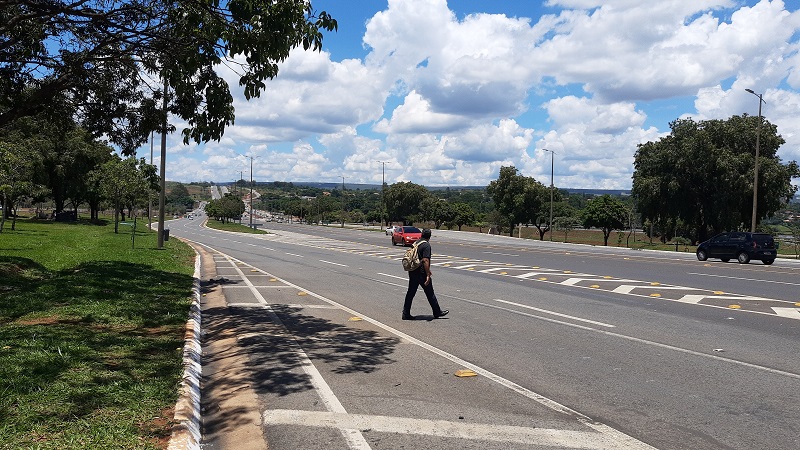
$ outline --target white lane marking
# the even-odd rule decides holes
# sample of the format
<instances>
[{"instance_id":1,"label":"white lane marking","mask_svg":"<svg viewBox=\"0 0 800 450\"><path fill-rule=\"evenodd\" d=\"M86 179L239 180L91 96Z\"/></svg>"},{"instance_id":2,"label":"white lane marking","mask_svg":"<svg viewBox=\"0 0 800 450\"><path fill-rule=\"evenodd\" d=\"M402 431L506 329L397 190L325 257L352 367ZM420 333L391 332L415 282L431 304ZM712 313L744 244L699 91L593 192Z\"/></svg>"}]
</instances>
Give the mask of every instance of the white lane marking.
<instances>
[{"instance_id":1,"label":"white lane marking","mask_svg":"<svg viewBox=\"0 0 800 450\"><path fill-rule=\"evenodd\" d=\"M299 344L293 338L289 338L288 343L296 353L300 363L299 365L305 373L309 376L309 380L316 390L327 410L334 413L347 414L345 409L310 359ZM286 330L286 327L254 285L250 281L237 265L234 265L246 284L251 287L251 292L263 306L272 321ZM349 448L354 449L366 450L371 448L363 436L358 429L340 428L341 432L348 444ZM231 261L246 264L239 260L225 255ZM291 284L289 285L303 292L298 286Z\"/></svg>"},{"instance_id":2,"label":"white lane marking","mask_svg":"<svg viewBox=\"0 0 800 450\"><path fill-rule=\"evenodd\" d=\"M395 275L382 273L378 273L378 275L380 275L387 276L387 277L399 279L406 280L409 278L407 277L403 277Z\"/></svg>"},{"instance_id":3,"label":"white lane marking","mask_svg":"<svg viewBox=\"0 0 800 450\"><path fill-rule=\"evenodd\" d=\"M582 281L605 282L635 282L638 280L618 279L612 279L596 277L576 277L574 278L569 278L559 283L563 285L574 286L578 283Z\"/></svg>"},{"instance_id":4,"label":"white lane marking","mask_svg":"<svg viewBox=\"0 0 800 450\"><path fill-rule=\"evenodd\" d=\"M321 262L333 265L345 267L350 267L344 264L337 263L324 260L318 260Z\"/></svg>"},{"instance_id":5,"label":"white lane marking","mask_svg":"<svg viewBox=\"0 0 800 450\"><path fill-rule=\"evenodd\" d=\"M319 411L279 410L266 410L263 415L264 423L270 425L293 425L330 428L368 429L375 432L407 434L508 443L575 449L601 449L614 448L619 444L593 432L475 423L453 422L449 421L356 414L345 415Z\"/></svg>"},{"instance_id":6,"label":"white lane marking","mask_svg":"<svg viewBox=\"0 0 800 450\"><path fill-rule=\"evenodd\" d=\"M796 283L788 282L767 280L736 277L710 274L696 273L690 272L686 274L692 275L696 275L710 277L723 278L740 280L747 281L751 281L768 283L777 284L782 284L800 286L800 283Z\"/></svg>"},{"instance_id":7,"label":"white lane marking","mask_svg":"<svg viewBox=\"0 0 800 450\"><path fill-rule=\"evenodd\" d=\"M286 280L276 277L279 281L303 291L320 300L335 306L348 313L360 317L364 320L410 343L414 344L465 368L472 370L480 375L509 389L554 411L573 417L582 424L598 432L615 444L615 447L623 449L652 449L654 448L625 434L605 424L597 422L581 413L542 395L528 389L483 368L415 338L392 327L352 309L342 304L300 287ZM526 314L493 305L486 305L494 308L503 309L519 314ZM573 324L568 325L598 331L592 328ZM541 318L545 320L555 321L555 319Z\"/></svg>"},{"instance_id":8,"label":"white lane marking","mask_svg":"<svg viewBox=\"0 0 800 450\"><path fill-rule=\"evenodd\" d=\"M284 253L287 255L303 258L305 256L291 253L286 252L288 253Z\"/></svg>"},{"instance_id":9,"label":"white lane marking","mask_svg":"<svg viewBox=\"0 0 800 450\"><path fill-rule=\"evenodd\" d=\"M493 299L495 301L520 307L540 312L549 314L574 320L593 324L609 328L615 328L615 325L607 324L605 323L577 317L543 309L531 306L513 302L500 299Z\"/></svg>"},{"instance_id":10,"label":"white lane marking","mask_svg":"<svg viewBox=\"0 0 800 450\"><path fill-rule=\"evenodd\" d=\"M778 316L787 318L796 319L800 319L800 309L796 308L772 307L772 308Z\"/></svg>"},{"instance_id":11,"label":"white lane marking","mask_svg":"<svg viewBox=\"0 0 800 450\"><path fill-rule=\"evenodd\" d=\"M534 318L583 330L620 338L631 341L643 344L671 350L695 356L708 358L767 372L796 379L800 379L800 374L794 373L772 368L700 352L644 339L634 337L614 332L598 329L583 325L566 322L559 320L526 313L500 306L443 294L439 297L449 298L473 304L501 310ZM773 316L773 314L765 313Z\"/></svg>"},{"instance_id":12,"label":"white lane marking","mask_svg":"<svg viewBox=\"0 0 800 450\"><path fill-rule=\"evenodd\" d=\"M679 286L651 285L621 285L612 290L612 292L624 294L630 294L635 289L643 289L666 290L680 290L695 291L699 290L695 288L683 287Z\"/></svg>"},{"instance_id":13,"label":"white lane marking","mask_svg":"<svg viewBox=\"0 0 800 450\"><path fill-rule=\"evenodd\" d=\"M497 255L504 256L514 257L518 257L521 255L515 254L508 254L504 253L490 252L485 251L482 253L487 254Z\"/></svg>"}]
</instances>

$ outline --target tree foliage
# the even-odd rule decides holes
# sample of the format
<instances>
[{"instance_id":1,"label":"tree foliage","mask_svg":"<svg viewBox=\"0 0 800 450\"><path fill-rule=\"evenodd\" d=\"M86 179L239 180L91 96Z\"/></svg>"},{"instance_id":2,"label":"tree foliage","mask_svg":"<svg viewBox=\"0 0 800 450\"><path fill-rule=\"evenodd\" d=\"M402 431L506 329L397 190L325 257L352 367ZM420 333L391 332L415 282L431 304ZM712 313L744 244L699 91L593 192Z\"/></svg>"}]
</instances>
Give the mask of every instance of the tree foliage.
<instances>
[{"instance_id":1,"label":"tree foliage","mask_svg":"<svg viewBox=\"0 0 800 450\"><path fill-rule=\"evenodd\" d=\"M499 213L506 219L505 223L509 225L509 236L512 236L516 224L533 222L541 212L543 203L542 192L548 192L544 186L533 178L520 175L514 166L503 166L500 171L499 178L488 185L487 192L492 198Z\"/></svg>"},{"instance_id":2,"label":"tree foliage","mask_svg":"<svg viewBox=\"0 0 800 450\"><path fill-rule=\"evenodd\" d=\"M453 216L452 223L457 226L460 232L463 225L471 225L476 222L476 215L474 210L468 203L459 202L452 205Z\"/></svg>"},{"instance_id":3,"label":"tree foliage","mask_svg":"<svg viewBox=\"0 0 800 450\"><path fill-rule=\"evenodd\" d=\"M208 215L223 222L231 221L240 218L245 211L245 204L241 199L230 193L226 193L221 199L212 200L205 205L205 210Z\"/></svg>"},{"instance_id":4,"label":"tree foliage","mask_svg":"<svg viewBox=\"0 0 800 450\"><path fill-rule=\"evenodd\" d=\"M628 215L628 211L624 204L618 199L606 194L601 196L596 197L588 201L586 207L583 211L583 225L587 228L596 227L602 230L604 237L604 245L607 246L610 233L614 230L624 230Z\"/></svg>"},{"instance_id":5,"label":"tree foliage","mask_svg":"<svg viewBox=\"0 0 800 450\"><path fill-rule=\"evenodd\" d=\"M418 216L421 212L420 206L422 202L429 194L428 190L424 186L408 182L398 182L387 187L384 194L388 215L391 221L402 221L403 224L410 225L414 217Z\"/></svg>"},{"instance_id":6,"label":"tree foliage","mask_svg":"<svg viewBox=\"0 0 800 450\"><path fill-rule=\"evenodd\" d=\"M420 219L423 221L429 221L433 222L436 229L440 228L442 224L452 221L455 216L455 213L452 207L446 200L440 199L432 195L428 195L421 201L420 206L421 215Z\"/></svg>"},{"instance_id":7,"label":"tree foliage","mask_svg":"<svg viewBox=\"0 0 800 450\"><path fill-rule=\"evenodd\" d=\"M156 173L155 166L146 163L143 157L138 160L133 157L122 159L118 157L114 157L92 173L91 177L95 178L98 182L102 196L113 205L115 217L115 233L118 233L119 214L126 208L132 211L134 207L139 206L149 199L148 193L152 190L158 189L158 178Z\"/></svg>"},{"instance_id":8,"label":"tree foliage","mask_svg":"<svg viewBox=\"0 0 800 450\"><path fill-rule=\"evenodd\" d=\"M258 97L265 86L264 80L276 77L279 63L285 60L293 48L320 50L324 32L337 29L336 20L325 12L317 12L308 0L121 0L117 1L93 0L70 2L55 0L0 1L0 128L20 118L45 112L55 103L73 111L82 126L97 136L105 134L128 154L144 141L149 133L164 122L160 102L165 93L162 86L166 80L171 92L169 110L188 124L183 131L184 142L219 140L226 126L234 121L233 100L228 84L215 70L223 62L236 73L246 98Z\"/></svg>"},{"instance_id":9,"label":"tree foliage","mask_svg":"<svg viewBox=\"0 0 800 450\"><path fill-rule=\"evenodd\" d=\"M694 121L690 119L680 119L670 123L671 133L658 141L640 144L635 156L632 192L643 220L653 224L661 234L666 233L683 223L694 241L703 241L710 235L726 230L746 229L751 220L756 139L759 118L743 115L724 120ZM775 126L764 119L760 132L757 219L773 214L789 201L798 189L790 183L793 178L800 176L797 162L782 163L776 152L784 142Z\"/></svg>"},{"instance_id":10,"label":"tree foliage","mask_svg":"<svg viewBox=\"0 0 800 450\"><path fill-rule=\"evenodd\" d=\"M12 230L15 229L16 219L16 204L23 196L32 196L37 186L34 181L35 172L41 165L41 157L29 148L19 143L4 141L0 140L0 201L3 201L0 205L0 232L2 232L7 217L13 216L12 225Z\"/></svg>"}]
</instances>

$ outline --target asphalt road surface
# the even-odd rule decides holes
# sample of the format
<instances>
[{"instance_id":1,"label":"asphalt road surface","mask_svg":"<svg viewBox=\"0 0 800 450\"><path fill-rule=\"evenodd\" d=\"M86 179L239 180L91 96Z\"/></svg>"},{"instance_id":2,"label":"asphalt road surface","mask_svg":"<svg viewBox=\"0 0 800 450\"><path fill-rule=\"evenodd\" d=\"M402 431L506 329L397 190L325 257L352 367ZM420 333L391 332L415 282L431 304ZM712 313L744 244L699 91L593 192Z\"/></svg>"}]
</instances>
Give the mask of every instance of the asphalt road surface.
<instances>
[{"instance_id":1,"label":"asphalt road surface","mask_svg":"<svg viewBox=\"0 0 800 450\"><path fill-rule=\"evenodd\" d=\"M271 449L394 448L489 449L528 448L800 449L800 263L779 259L774 265L700 262L691 253L634 251L433 230L433 283L442 308L451 310L447 317L434 320L421 289L411 310L420 320L401 321L401 310L408 280L399 262L403 252L381 231L289 224L265 223L269 235L234 234L203 228L201 218L169 222L170 234L199 243L214 254L220 288L225 292L226 313L236 318L238 346L245 350L264 437ZM211 440L204 447L222 448Z\"/></svg>"}]
</instances>

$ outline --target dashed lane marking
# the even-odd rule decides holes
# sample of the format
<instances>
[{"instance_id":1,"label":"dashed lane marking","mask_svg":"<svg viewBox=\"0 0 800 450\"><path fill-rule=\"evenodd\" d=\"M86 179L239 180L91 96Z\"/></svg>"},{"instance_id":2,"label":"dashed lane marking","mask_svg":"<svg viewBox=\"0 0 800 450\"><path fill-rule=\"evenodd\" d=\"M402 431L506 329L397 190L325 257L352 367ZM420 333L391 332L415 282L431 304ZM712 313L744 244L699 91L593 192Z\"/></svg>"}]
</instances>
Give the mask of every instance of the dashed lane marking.
<instances>
[{"instance_id":1,"label":"dashed lane marking","mask_svg":"<svg viewBox=\"0 0 800 450\"><path fill-rule=\"evenodd\" d=\"M606 291L619 294L692 304L699 306L729 309L726 305L714 304L724 292L717 290L708 290L682 286L666 285L658 282L616 278L591 274L584 274L561 270L542 268L538 266L525 266L508 263L485 262L468 258L443 255L437 255L435 266L535 281L587 289ZM364 250L364 245L327 238L301 239L292 236L274 235L258 235L257 239L267 239L329 250L350 252L357 251L369 256L398 260L402 259L402 254L377 246L373 249ZM800 320L800 302L766 298L735 294L729 294L729 299L734 299L740 307L737 311ZM689 274L724 278L724 276L693 273ZM785 284L800 284L762 280L751 280ZM501 252L486 252L488 254L501 254ZM303 257L299 255L286 253L293 256Z\"/></svg>"}]
</instances>

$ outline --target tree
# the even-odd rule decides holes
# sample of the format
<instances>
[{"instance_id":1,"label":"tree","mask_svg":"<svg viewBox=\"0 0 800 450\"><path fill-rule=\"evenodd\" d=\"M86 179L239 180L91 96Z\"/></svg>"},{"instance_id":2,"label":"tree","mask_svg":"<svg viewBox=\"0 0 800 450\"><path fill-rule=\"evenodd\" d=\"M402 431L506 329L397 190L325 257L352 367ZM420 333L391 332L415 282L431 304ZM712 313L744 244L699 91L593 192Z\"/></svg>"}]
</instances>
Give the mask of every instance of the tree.
<instances>
[{"instance_id":1,"label":"tree","mask_svg":"<svg viewBox=\"0 0 800 450\"><path fill-rule=\"evenodd\" d=\"M185 185L181 183L176 183L169 192L166 197L166 202L171 205L171 209L180 213L183 214L188 210L193 208L195 202L194 201Z\"/></svg>"},{"instance_id":2,"label":"tree","mask_svg":"<svg viewBox=\"0 0 800 450\"><path fill-rule=\"evenodd\" d=\"M466 203L459 202L452 205L452 207L454 214L452 221L458 228L460 232L463 225L469 225L473 224L476 220L476 215L474 211L470 205Z\"/></svg>"},{"instance_id":3,"label":"tree","mask_svg":"<svg viewBox=\"0 0 800 450\"><path fill-rule=\"evenodd\" d=\"M430 194L424 186L415 184L410 182L399 182L389 186L384 193L387 207L387 212L391 221L401 221L405 225L410 225L412 217L420 214L420 206L424 198Z\"/></svg>"},{"instance_id":4,"label":"tree","mask_svg":"<svg viewBox=\"0 0 800 450\"><path fill-rule=\"evenodd\" d=\"M131 209L139 202L145 202L148 198L148 190L158 186L154 166L145 163L144 158L137 160L132 157L124 159L117 157L105 163L90 175L97 180L103 197L113 205L114 209L115 233L118 233L119 214L123 212L123 208L127 207Z\"/></svg>"},{"instance_id":5,"label":"tree","mask_svg":"<svg viewBox=\"0 0 800 450\"><path fill-rule=\"evenodd\" d=\"M501 167L499 178L488 185L487 191L492 198L498 211L505 217L509 226L509 236L513 236L514 227L519 223L525 223L532 222L540 213L542 206L541 192L545 187L533 178L520 175L514 166Z\"/></svg>"},{"instance_id":6,"label":"tree","mask_svg":"<svg viewBox=\"0 0 800 450\"><path fill-rule=\"evenodd\" d=\"M543 242L546 233L551 231L550 214L549 203L550 205L550 188L542 185L541 186L537 193L540 197L542 208L533 220L533 224L537 229L540 238ZM560 191L554 189L553 196L554 205L553 210L554 217L557 215L563 215L562 210L565 206L561 203L562 199L562 195Z\"/></svg>"},{"instance_id":7,"label":"tree","mask_svg":"<svg viewBox=\"0 0 800 450\"><path fill-rule=\"evenodd\" d=\"M245 203L238 197L231 193L226 193L222 198L213 200L206 204L205 211L210 216L225 223L230 220L234 220L240 217L245 211Z\"/></svg>"},{"instance_id":8,"label":"tree","mask_svg":"<svg viewBox=\"0 0 800 450\"><path fill-rule=\"evenodd\" d=\"M625 205L619 200L607 194L595 198L588 201L586 207L583 211L583 225L587 228L596 227L602 230L604 237L604 245L607 246L610 233L615 229L619 230L624 229L628 214Z\"/></svg>"},{"instance_id":9,"label":"tree","mask_svg":"<svg viewBox=\"0 0 800 450\"><path fill-rule=\"evenodd\" d=\"M2 202L0 212L0 232L2 232L7 217L12 216L12 230L15 230L16 216L16 204L21 197L31 195L36 186L33 181L37 167L41 165L41 157L27 146L16 143L0 141L0 198Z\"/></svg>"},{"instance_id":10,"label":"tree","mask_svg":"<svg viewBox=\"0 0 800 450\"><path fill-rule=\"evenodd\" d=\"M315 11L308 0L246 0L216 1L178 0L166 2L159 0L91 0L72 2L53 0L19 0L0 4L0 129L22 117L37 115L58 103L74 111L81 124L95 136L106 135L128 155L164 120L159 104L165 93L161 87L165 80L172 92L169 110L188 124L183 131L184 142L220 140L226 126L234 121L233 99L227 83L215 70L221 63L235 69L247 99L257 97L265 87L264 80L274 78L278 71L277 63L284 61L295 46L320 51L324 32L337 30L337 23L328 13Z\"/></svg>"},{"instance_id":11,"label":"tree","mask_svg":"<svg viewBox=\"0 0 800 450\"><path fill-rule=\"evenodd\" d=\"M429 195L424 198L420 204L421 217L423 221L430 221L434 222L435 228L438 230L443 223L451 221L454 217L454 213L449 203L445 200L440 199L432 195Z\"/></svg>"},{"instance_id":12,"label":"tree","mask_svg":"<svg viewBox=\"0 0 800 450\"><path fill-rule=\"evenodd\" d=\"M570 215L568 216L558 216L553 218L553 224L554 230L559 230L563 231L564 235L564 241L566 244L568 237L568 233L572 230L581 226L582 224L581 218L576 215Z\"/></svg>"},{"instance_id":13,"label":"tree","mask_svg":"<svg viewBox=\"0 0 800 450\"><path fill-rule=\"evenodd\" d=\"M635 156L632 192L643 221L651 222L659 234L670 235L680 223L687 227L684 232L692 236L692 241L704 241L708 236L722 231L749 228L752 214L753 176L756 134L759 118L743 115L724 120L694 121L690 119L680 119L670 123L671 133L658 141L640 144ZM800 176L800 170L796 162L782 163L776 152L785 141L777 133L777 127L763 120L760 134L758 202L756 215L759 219L773 214L789 201L798 189L791 184L792 179Z\"/></svg>"}]
</instances>

